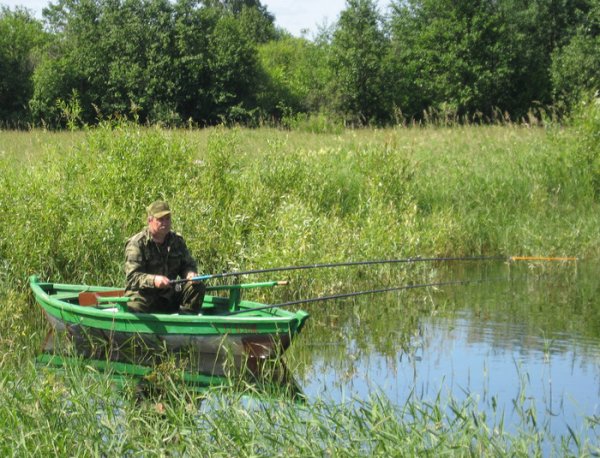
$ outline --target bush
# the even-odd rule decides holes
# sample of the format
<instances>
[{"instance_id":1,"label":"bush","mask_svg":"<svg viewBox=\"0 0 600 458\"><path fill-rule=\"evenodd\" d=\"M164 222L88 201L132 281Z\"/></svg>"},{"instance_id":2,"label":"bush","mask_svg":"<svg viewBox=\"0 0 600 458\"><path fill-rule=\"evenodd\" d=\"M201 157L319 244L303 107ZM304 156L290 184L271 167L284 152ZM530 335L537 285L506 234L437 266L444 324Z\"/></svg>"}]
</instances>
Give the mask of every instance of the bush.
<instances>
[{"instance_id":1,"label":"bush","mask_svg":"<svg viewBox=\"0 0 600 458\"><path fill-rule=\"evenodd\" d=\"M577 140L575 145L577 154L581 162L579 166L582 171L589 171L596 199L600 199L600 97L595 97L580 103L574 118Z\"/></svg>"}]
</instances>

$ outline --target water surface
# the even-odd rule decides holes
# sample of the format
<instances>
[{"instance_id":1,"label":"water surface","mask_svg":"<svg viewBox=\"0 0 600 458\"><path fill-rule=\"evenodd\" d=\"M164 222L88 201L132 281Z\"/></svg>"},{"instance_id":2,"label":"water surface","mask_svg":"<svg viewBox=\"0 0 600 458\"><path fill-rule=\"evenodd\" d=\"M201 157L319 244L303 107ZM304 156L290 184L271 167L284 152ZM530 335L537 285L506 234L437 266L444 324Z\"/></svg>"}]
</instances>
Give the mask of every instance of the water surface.
<instances>
[{"instance_id":1,"label":"water surface","mask_svg":"<svg viewBox=\"0 0 600 458\"><path fill-rule=\"evenodd\" d=\"M570 429L593 442L598 439L600 416L600 307L598 275L600 264L580 262L559 264L537 263L491 263L457 264L423 269L421 281L476 280L471 284L419 289L336 302L315 304L305 308L312 313L311 321L290 351L292 359L303 361L295 374L308 399L324 398L336 402L351 402L357 399L366 399L374 392L383 393L400 408L411 398L433 403L452 399L465 402L469 398L494 423L502 421L506 430L525 424L535 428L544 428L556 435L568 435ZM370 287L382 286L373 281Z\"/></svg>"}]
</instances>

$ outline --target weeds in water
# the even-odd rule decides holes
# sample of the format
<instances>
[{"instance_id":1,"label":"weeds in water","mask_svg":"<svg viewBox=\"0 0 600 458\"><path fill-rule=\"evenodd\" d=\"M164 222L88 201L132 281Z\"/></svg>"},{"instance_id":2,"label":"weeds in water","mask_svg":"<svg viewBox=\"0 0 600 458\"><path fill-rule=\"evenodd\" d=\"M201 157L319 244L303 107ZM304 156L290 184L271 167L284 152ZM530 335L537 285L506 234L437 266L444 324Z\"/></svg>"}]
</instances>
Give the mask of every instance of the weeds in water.
<instances>
[{"instance_id":1,"label":"weeds in water","mask_svg":"<svg viewBox=\"0 0 600 458\"><path fill-rule=\"evenodd\" d=\"M310 403L295 403L275 391L270 395L260 392L251 384L240 384L236 389L216 387L199 394L176 377L161 386L161 392L139 399L133 382L122 383L118 389L110 373L94 371L82 360L81 364L71 364L59 370L51 367L26 365L19 371L1 372L0 379L0 452L4 455L32 456L41 454L66 455L76 449L79 456L144 454L148 455L179 454L211 456L361 456L420 455L519 456L544 455L551 451L556 455L585 455L597 452L597 446L570 430L570 437L554 438L546 426L536 423L526 396L515 397L515 409L523 413L522 422L505 429L503 418L489 418L477 409L477 403L469 396L463 401L439 397L427 402L412 396L400 407L394 405L382 395L375 392L367 399L351 399L341 405L320 400ZM169 370L163 374L169 379L173 371Z\"/></svg>"},{"instance_id":2,"label":"weeds in water","mask_svg":"<svg viewBox=\"0 0 600 458\"><path fill-rule=\"evenodd\" d=\"M68 454L76 448L79 456L143 454L181 454L211 456L341 456L438 455L499 455L526 456L543 454L540 441L552 441L552 437L543 428L531 435L529 421L517 428L517 434L510 434L479 411L472 399L425 402L411 397L402 408L395 407L383 396L375 393L367 400L354 399L340 405L323 402L299 404L276 397L256 397L250 388L232 396L217 388L199 396L182 385L174 384L166 388L166 394L158 399L146 398L140 402L133 394L131 385L116 391L108 376L90 373L84 366L69 366L65 371L58 373L30 366L19 374L2 374L0 397L0 453L24 456L41 453ZM591 452L594 447L581 441L573 431L579 453ZM557 454L571 453L571 441L555 445Z\"/></svg>"}]
</instances>

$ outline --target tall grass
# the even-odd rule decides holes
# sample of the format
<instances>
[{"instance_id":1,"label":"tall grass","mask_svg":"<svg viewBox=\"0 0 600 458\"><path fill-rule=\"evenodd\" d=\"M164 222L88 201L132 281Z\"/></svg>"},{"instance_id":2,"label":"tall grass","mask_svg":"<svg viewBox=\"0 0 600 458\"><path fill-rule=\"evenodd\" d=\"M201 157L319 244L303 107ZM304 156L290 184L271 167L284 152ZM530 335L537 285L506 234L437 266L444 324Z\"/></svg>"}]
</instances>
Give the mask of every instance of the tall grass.
<instances>
[{"instance_id":1,"label":"tall grass","mask_svg":"<svg viewBox=\"0 0 600 458\"><path fill-rule=\"evenodd\" d=\"M126 239L144 226L144 207L156 198L168 199L174 210L174 228L184 234L203 272L354 259L390 258L421 255L532 254L596 256L600 248L595 159L598 155L597 105L591 104L571 128L532 129L516 125L409 128L346 131L340 134L318 134L272 130L225 129L173 131L110 123L82 133L0 132L0 205L5 223L0 226L0 279L3 291L23 292L28 275L35 273L53 281L123 284L123 247ZM311 288L329 292L343 281L358 282L361 271L337 272L312 272L308 275L293 275L295 289L278 291L274 294L306 296ZM21 152L13 145L30 145Z\"/></svg>"},{"instance_id":2,"label":"tall grass","mask_svg":"<svg viewBox=\"0 0 600 458\"><path fill-rule=\"evenodd\" d=\"M24 281L31 272L50 279L83 282L122 282L122 253L124 241L143 226L144 207L155 198L169 199L175 213L175 228L185 235L204 272L310 262L422 255L514 254L595 255L598 251L598 218L594 168L589 166L591 153L579 154L573 129L549 131L510 126L442 128L347 132L340 136L321 136L275 131L220 130L183 132L141 128L129 125L103 126L87 132L79 143L51 146L23 162L13 153L6 153L0 162L0 198L6 223L1 227L0 260L12 285Z\"/></svg>"}]
</instances>

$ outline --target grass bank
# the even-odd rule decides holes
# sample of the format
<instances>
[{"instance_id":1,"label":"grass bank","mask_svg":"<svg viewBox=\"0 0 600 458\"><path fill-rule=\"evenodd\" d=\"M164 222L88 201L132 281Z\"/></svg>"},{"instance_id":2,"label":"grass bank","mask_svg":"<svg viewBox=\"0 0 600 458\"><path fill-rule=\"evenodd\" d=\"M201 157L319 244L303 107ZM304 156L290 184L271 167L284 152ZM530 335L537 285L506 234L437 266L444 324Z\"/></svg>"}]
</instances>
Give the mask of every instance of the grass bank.
<instances>
[{"instance_id":1,"label":"grass bank","mask_svg":"<svg viewBox=\"0 0 600 458\"><path fill-rule=\"evenodd\" d=\"M326 261L414 256L527 254L597 256L600 247L598 207L593 170L579 149L578 129L546 130L509 126L348 131L336 136L266 130L165 131L122 125L77 134L31 133L0 133L0 199L7 224L2 226L0 254L5 280L14 287L34 272L56 280L121 283L123 241L142 227L146 203L158 198L169 199L175 213L175 228L185 235L204 272ZM15 135L47 137L47 141L39 141L39 149L23 156L7 147Z\"/></svg>"}]
</instances>

